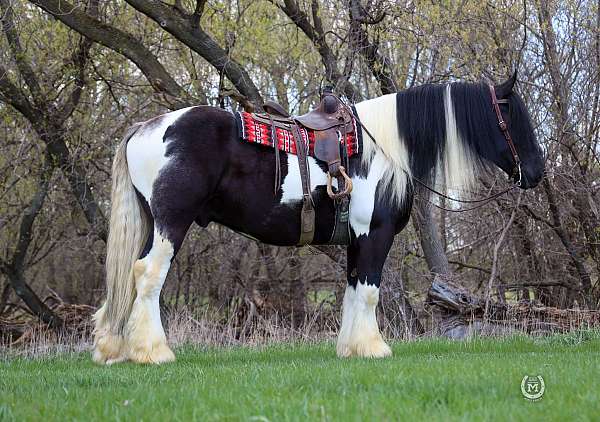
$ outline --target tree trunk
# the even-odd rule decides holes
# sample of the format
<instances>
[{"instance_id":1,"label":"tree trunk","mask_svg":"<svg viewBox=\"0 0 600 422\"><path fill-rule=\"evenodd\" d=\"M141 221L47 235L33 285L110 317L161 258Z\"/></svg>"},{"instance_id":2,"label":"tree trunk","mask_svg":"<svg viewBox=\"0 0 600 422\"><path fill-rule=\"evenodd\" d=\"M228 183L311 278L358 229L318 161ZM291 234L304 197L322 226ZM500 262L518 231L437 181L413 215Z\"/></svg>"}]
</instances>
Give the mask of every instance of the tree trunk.
<instances>
[{"instance_id":1,"label":"tree trunk","mask_svg":"<svg viewBox=\"0 0 600 422\"><path fill-rule=\"evenodd\" d=\"M451 272L448 261L437 225L433 218L433 207L428 200L416 198L413 209L412 216L414 226L418 234L425 258L429 269L432 274L447 277L451 277Z\"/></svg>"}]
</instances>

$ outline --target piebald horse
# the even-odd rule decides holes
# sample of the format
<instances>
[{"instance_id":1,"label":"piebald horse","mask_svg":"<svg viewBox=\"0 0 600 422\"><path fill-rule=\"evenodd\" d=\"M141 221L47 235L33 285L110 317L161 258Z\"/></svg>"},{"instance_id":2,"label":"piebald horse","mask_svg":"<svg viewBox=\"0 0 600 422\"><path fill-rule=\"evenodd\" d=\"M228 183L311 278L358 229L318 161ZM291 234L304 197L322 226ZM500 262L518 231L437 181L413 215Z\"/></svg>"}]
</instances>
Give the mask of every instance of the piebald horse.
<instances>
[{"instance_id":1,"label":"piebald horse","mask_svg":"<svg viewBox=\"0 0 600 422\"><path fill-rule=\"evenodd\" d=\"M280 160L282 183L278 193L273 193L274 149L240 141L233 113L215 107L196 106L167 113L132 127L119 145L113 162L110 227L106 264L107 276L107 300L95 315L94 361L107 364L127 360L143 363L163 363L176 359L167 343L159 312L159 295L171 264L190 226L194 223L204 227L213 221L272 245L296 245L299 239L302 192L297 156L283 153ZM413 178L433 183L440 176L448 187L457 188L472 184L479 170L491 163L503 170L523 189L537 186L544 172L543 156L523 101L513 90L517 74L495 88L482 83L428 84L355 104L356 116L363 126L363 153L350 157L348 173L353 182L350 204L351 241L347 249L347 285L343 301L341 326L337 342L337 356L383 357L391 355L391 350L382 337L375 319L382 269L395 235L405 227L409 219L413 198ZM326 164L309 157L311 187L316 213L316 226L313 244L325 244L331 238L335 216L334 206L326 191ZM499 115L493 105L494 92L499 101ZM499 127L499 118L506 121L508 132ZM506 132L514 141L514 151L507 142Z\"/></svg>"}]
</instances>

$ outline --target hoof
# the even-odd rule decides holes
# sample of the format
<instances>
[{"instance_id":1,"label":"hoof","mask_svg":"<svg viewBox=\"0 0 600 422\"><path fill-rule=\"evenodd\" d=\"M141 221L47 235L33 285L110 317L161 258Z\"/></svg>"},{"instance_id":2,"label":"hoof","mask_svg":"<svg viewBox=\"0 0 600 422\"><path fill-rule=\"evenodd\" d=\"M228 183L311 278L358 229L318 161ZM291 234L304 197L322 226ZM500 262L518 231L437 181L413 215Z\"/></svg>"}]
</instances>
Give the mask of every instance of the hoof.
<instances>
[{"instance_id":1,"label":"hoof","mask_svg":"<svg viewBox=\"0 0 600 422\"><path fill-rule=\"evenodd\" d=\"M124 354L123 352L124 340L123 336L110 334L97 335L94 344L94 349L92 355L93 361L99 364L108 364L108 365L125 360Z\"/></svg>"},{"instance_id":2,"label":"hoof","mask_svg":"<svg viewBox=\"0 0 600 422\"><path fill-rule=\"evenodd\" d=\"M366 342L360 342L348 344L337 344L337 355L341 358L347 358L353 356L367 358L384 358L392 355L392 349L381 338Z\"/></svg>"},{"instance_id":3,"label":"hoof","mask_svg":"<svg viewBox=\"0 0 600 422\"><path fill-rule=\"evenodd\" d=\"M336 347L337 356L341 358L347 358L352 356L352 352L348 344L342 344L338 342L337 346Z\"/></svg>"},{"instance_id":4,"label":"hoof","mask_svg":"<svg viewBox=\"0 0 600 422\"><path fill-rule=\"evenodd\" d=\"M382 358L387 357L392 355L392 351L390 347L382 339L362 344L355 345L354 350L355 355L359 357L372 358Z\"/></svg>"},{"instance_id":5,"label":"hoof","mask_svg":"<svg viewBox=\"0 0 600 422\"><path fill-rule=\"evenodd\" d=\"M164 340L150 345L142 345L130 346L128 358L133 362L144 364L161 364L175 361L175 356L171 349L168 346Z\"/></svg>"}]
</instances>

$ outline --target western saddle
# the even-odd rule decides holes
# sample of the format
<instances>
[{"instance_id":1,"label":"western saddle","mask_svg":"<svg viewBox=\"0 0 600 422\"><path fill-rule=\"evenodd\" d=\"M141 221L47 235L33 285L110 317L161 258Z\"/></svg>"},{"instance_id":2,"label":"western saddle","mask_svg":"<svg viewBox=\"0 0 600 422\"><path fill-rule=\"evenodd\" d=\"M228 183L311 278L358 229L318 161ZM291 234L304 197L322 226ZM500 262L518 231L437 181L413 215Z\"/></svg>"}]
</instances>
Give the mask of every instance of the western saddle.
<instances>
[{"instance_id":1,"label":"western saddle","mask_svg":"<svg viewBox=\"0 0 600 422\"><path fill-rule=\"evenodd\" d=\"M301 231L299 245L309 244L313 240L315 228L315 214L310 185L310 172L307 159L309 147L301 135L300 127L314 132L315 139L314 148L314 157L328 164L328 174L327 192L330 198L334 200L336 211L335 225L329 244L349 244L348 218L349 214L349 198L353 185L345 170L348 164L348 159L346 146L341 144L340 140L345 139L347 135L354 132L354 123L351 110L329 89L325 89L318 107L306 114L299 116L292 116L280 105L272 101L266 102L263 106L265 113L256 113L252 116L257 120L269 125L271 129L271 135L275 151L276 168L275 181L275 193L279 190L281 182L279 149L276 133L276 128L282 128L292 132L295 141L300 171L303 194L303 202L301 216ZM337 190L332 189L332 177L337 178Z\"/></svg>"}]
</instances>

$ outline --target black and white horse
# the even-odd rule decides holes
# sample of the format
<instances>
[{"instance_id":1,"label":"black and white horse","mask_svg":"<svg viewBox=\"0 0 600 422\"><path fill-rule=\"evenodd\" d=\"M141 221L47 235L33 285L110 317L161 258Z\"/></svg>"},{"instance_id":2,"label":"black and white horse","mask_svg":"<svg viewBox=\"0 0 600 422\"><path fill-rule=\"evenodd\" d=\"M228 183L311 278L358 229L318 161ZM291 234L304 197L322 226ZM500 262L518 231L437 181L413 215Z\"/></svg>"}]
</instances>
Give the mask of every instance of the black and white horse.
<instances>
[{"instance_id":1,"label":"black and white horse","mask_svg":"<svg viewBox=\"0 0 600 422\"><path fill-rule=\"evenodd\" d=\"M135 125L119 146L113 164L112 204L107 259L107 300L95 315L95 343L93 357L95 361L108 364L124 360L159 363L175 360L167 344L159 313L159 295L171 263L193 222L205 227L210 222L216 222L272 245L296 245L299 239L302 190L297 155L281 154L282 185L278 193L273 193L274 149L240 142L235 118L231 113L214 107L198 106L175 111ZM429 182L442 175L447 186L456 188L471 184L481 166L491 162L513 177L515 162L493 108L489 87L485 84L453 83L445 85L429 84L355 104L358 118L376 141L363 133L363 152L350 158L349 174L354 184L350 202L351 243L347 250L347 286L343 302L343 316L337 346L338 356L384 357L392 353L381 336L375 314L383 265L394 238L408 223L413 199L412 176ZM514 76L494 89L498 98L503 99L500 110L507 123L521 161L520 187L528 189L537 185L543 174L543 157L523 102L513 90ZM315 244L326 243L331 237L335 218L333 202L326 193L326 165L309 156L311 188L316 212Z\"/></svg>"}]
</instances>

